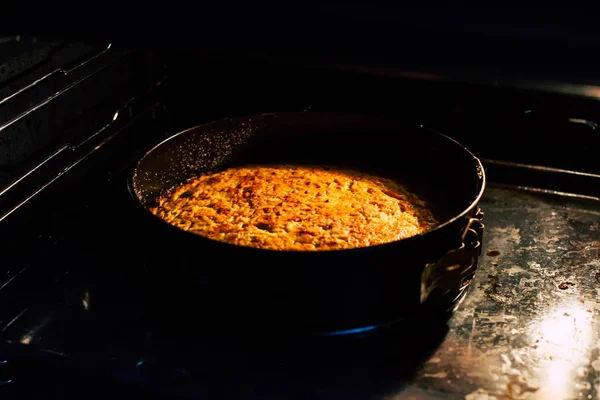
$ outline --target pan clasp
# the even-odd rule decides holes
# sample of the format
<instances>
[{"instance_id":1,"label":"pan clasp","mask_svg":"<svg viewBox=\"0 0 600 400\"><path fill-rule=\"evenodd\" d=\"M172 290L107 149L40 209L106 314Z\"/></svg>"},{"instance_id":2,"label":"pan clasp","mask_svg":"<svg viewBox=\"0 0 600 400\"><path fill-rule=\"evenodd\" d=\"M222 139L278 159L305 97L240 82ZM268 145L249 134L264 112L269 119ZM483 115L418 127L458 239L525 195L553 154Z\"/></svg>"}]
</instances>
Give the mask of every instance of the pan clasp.
<instances>
[{"instance_id":1,"label":"pan clasp","mask_svg":"<svg viewBox=\"0 0 600 400\"><path fill-rule=\"evenodd\" d=\"M468 223L462 235L462 242L459 248L447 252L441 259L434 263L426 264L422 275L420 303L423 304L434 289L440 289L445 294L453 290L462 291L468 286L472 279L477 268L478 258L481 254L484 225L482 221L484 214L479 208L474 218L470 218Z\"/></svg>"}]
</instances>

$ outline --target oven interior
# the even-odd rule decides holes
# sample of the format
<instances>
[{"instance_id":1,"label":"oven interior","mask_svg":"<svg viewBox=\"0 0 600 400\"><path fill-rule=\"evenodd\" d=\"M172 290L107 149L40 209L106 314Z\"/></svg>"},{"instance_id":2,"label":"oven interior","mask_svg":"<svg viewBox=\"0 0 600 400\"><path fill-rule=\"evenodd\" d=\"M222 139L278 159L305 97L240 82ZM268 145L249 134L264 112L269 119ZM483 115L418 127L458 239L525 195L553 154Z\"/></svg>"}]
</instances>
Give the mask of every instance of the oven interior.
<instances>
[{"instance_id":1,"label":"oven interior","mask_svg":"<svg viewBox=\"0 0 600 400\"><path fill-rule=\"evenodd\" d=\"M194 52L134 50L109 43L89 45L69 42L45 42L29 37L0 38L0 232L3 260L0 266L0 317L4 354L38 360L40 382L59 381L47 365L75 368L91 377L108 376L113 381L183 396L212 387L205 379L206 365L199 367L191 361L190 348L207 346L182 333L190 319L168 297L151 305L139 303L147 255L135 234L125 227L132 216L132 204L124 194L126 176L139 156L165 138L191 126L226 117L285 111L319 111L370 114L401 118L429 126L459 141L483 161L491 184L482 206L490 227L508 220L517 227L536 252L536 238L546 234L542 212L570 214L570 238L543 244L558 247L566 240L588 240L594 225L581 211L598 212L600 165L596 159L600 141L596 123L599 106L595 99L510 87L492 87L460 82L445 82L395 77L279 62L265 58L204 57ZM499 239L506 231L492 229L487 243L500 253L510 250L510 243ZM490 256L482 267L481 280L497 273L498 264ZM186 285L169 276L166 269L164 285ZM227 369L223 358L212 364L217 369ZM154 316L151 321L145 319L150 307Z\"/></svg>"}]
</instances>

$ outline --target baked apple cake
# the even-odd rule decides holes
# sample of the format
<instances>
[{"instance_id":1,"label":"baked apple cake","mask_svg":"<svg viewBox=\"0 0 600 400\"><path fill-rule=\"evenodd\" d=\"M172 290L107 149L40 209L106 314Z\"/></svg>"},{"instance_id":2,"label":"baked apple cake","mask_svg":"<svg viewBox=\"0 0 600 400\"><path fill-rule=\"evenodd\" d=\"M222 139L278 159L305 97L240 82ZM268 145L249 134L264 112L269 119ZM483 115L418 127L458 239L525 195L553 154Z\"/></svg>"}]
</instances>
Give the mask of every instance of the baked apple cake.
<instances>
[{"instance_id":1,"label":"baked apple cake","mask_svg":"<svg viewBox=\"0 0 600 400\"><path fill-rule=\"evenodd\" d=\"M207 238L232 244L272 250L319 251L358 248L387 243L419 234L431 228L437 223L429 208L423 200L392 180L355 171L324 166L258 165L236 167L194 178L163 195L151 211L166 222L179 228Z\"/></svg>"}]
</instances>

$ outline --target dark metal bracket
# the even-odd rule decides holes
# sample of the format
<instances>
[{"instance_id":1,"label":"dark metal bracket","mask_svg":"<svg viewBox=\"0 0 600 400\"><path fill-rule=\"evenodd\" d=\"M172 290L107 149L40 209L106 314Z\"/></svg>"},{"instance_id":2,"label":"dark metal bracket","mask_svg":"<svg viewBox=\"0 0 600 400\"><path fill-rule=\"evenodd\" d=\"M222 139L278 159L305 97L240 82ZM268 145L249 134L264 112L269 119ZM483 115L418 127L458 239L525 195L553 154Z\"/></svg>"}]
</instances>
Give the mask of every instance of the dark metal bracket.
<instances>
[{"instance_id":1,"label":"dark metal bracket","mask_svg":"<svg viewBox=\"0 0 600 400\"><path fill-rule=\"evenodd\" d=\"M484 214L479 208L474 218L470 218L466 228L462 236L462 242L460 247L450 251L444 255L441 259L434 263L430 263L425 266L422 276L420 302L424 303L434 289L442 290L444 294L457 289L461 291L465 289L471 281L477 268L478 258L481 254L484 225L482 221Z\"/></svg>"}]
</instances>

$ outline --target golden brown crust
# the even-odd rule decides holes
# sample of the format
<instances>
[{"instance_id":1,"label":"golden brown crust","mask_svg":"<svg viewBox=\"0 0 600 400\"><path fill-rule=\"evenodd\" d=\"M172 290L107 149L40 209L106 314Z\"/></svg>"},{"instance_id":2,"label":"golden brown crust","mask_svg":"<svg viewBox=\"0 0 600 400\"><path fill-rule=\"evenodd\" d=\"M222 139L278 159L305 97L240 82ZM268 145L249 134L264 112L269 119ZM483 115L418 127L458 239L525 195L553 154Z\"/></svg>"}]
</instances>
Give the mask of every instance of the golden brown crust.
<instances>
[{"instance_id":1,"label":"golden brown crust","mask_svg":"<svg viewBox=\"0 0 600 400\"><path fill-rule=\"evenodd\" d=\"M437 222L422 200L391 180L347 170L320 167L283 165L279 166L248 166L228 169L217 173L200 176L178 187L159 199L158 206L151 209L153 213L172 225L208 238L237 245L276 250L322 251L363 247L391 242L415 235L431 228Z\"/></svg>"}]
</instances>

